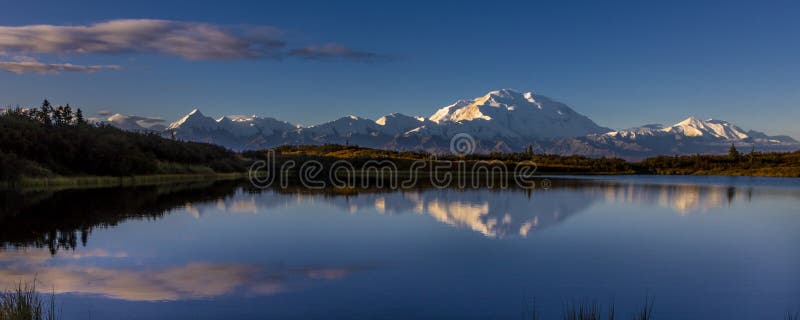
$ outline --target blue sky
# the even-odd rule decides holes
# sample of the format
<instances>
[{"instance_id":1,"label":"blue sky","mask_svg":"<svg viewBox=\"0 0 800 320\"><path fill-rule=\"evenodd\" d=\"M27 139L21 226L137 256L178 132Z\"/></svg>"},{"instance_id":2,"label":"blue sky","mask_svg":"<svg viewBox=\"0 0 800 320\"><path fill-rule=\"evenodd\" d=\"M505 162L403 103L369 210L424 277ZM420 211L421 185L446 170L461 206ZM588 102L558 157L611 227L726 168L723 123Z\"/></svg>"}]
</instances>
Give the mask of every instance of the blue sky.
<instances>
[{"instance_id":1,"label":"blue sky","mask_svg":"<svg viewBox=\"0 0 800 320\"><path fill-rule=\"evenodd\" d=\"M390 112L429 116L438 108L461 98L471 98L502 87L537 92L568 104L602 125L619 129L648 123L674 123L691 115L729 120L747 129L800 136L800 43L800 21L795 16L800 10L799 2L680 2L488 2L482 3L442 2L281 2L139 1L135 2L77 1L66 6L58 1L5 2L0 11L0 27L23 27L40 24L59 26L86 26L119 19L160 19L178 23L190 22L243 33L262 26L272 26L285 46L277 59L269 54L252 57L195 57L156 50L126 48L116 51L83 52L48 48L6 47L0 61L32 61L45 64L120 66L93 72L0 72L0 104L37 104L45 97L56 103L70 103L92 113L102 110L146 116L159 116L172 121L196 107L209 115L256 114L308 125L351 114L374 118ZM330 56L312 59L289 53L304 48L322 48L327 45L340 49Z\"/></svg>"}]
</instances>

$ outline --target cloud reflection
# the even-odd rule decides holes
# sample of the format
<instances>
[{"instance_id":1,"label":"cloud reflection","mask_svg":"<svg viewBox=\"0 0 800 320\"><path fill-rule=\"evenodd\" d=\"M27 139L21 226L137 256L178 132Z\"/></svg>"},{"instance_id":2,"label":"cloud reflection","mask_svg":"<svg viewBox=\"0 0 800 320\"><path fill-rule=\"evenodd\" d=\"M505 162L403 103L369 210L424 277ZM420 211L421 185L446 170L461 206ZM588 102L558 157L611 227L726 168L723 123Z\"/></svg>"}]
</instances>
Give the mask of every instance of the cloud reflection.
<instances>
[{"instance_id":1,"label":"cloud reflection","mask_svg":"<svg viewBox=\"0 0 800 320\"><path fill-rule=\"evenodd\" d=\"M117 299L139 301L156 301L212 298L232 293L264 295L280 293L291 290L312 281L333 280L341 279L356 270L355 268L306 268L270 270L252 264L230 263L191 262L182 265L159 268L130 269L126 268L108 268L78 264L73 260L91 257L99 258L108 257L127 257L123 253L109 254L101 249L81 253L52 256L46 250L14 251L0 251L0 288L10 288L15 286L21 281L31 281L36 278L37 285L43 292L92 294ZM58 265L59 260L70 260L66 265Z\"/></svg>"}]
</instances>

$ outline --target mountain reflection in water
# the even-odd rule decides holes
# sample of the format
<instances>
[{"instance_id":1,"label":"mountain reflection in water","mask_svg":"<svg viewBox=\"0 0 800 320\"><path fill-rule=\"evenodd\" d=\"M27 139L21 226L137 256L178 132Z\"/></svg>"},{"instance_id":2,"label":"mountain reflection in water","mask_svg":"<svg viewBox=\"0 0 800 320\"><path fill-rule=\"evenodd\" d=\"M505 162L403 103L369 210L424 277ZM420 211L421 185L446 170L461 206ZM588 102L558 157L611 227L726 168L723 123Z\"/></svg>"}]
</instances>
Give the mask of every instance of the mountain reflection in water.
<instances>
[{"instance_id":1,"label":"mountain reflection in water","mask_svg":"<svg viewBox=\"0 0 800 320\"><path fill-rule=\"evenodd\" d=\"M253 188L245 181L226 181L139 187L2 193L0 208L0 289L35 279L42 293L56 293L76 319L90 313L106 319L143 311L128 318L194 318L201 312L209 318L227 317L231 307L240 311L243 318L317 318L333 314L346 318L380 318L404 307L410 317L421 309L430 318L451 314L491 319L495 314L519 315L516 302L534 295L556 314L563 299L583 294L600 299L613 294L620 307L635 306L645 292L656 292L667 318L680 318L681 312L707 319L706 306L758 302L749 311L761 311L766 302L782 309L795 299L798 259L795 251L797 218L792 209L800 198L797 180L692 178L688 181L659 177L594 177L577 179L553 179L550 189L440 189L423 186L404 190L358 189ZM307 303L320 312L309 316ZM771 297L758 300L762 292L771 292ZM187 302L203 311L185 307Z\"/></svg>"},{"instance_id":2,"label":"mountain reflection in water","mask_svg":"<svg viewBox=\"0 0 800 320\"><path fill-rule=\"evenodd\" d=\"M441 189L424 187L391 191L376 189L333 189L311 190L297 186L284 189L257 189L242 181L236 182L229 181L144 187L71 190L48 192L3 192L0 216L0 242L4 248L47 248L52 254L61 249L74 249L86 244L93 229L113 227L127 220L154 220L176 211L185 211L200 219L209 210L232 213L258 213L268 211L272 208L315 203L323 203L351 213L374 211L385 214L401 214L412 213L429 215L437 221L459 228L466 228L492 238L515 236L525 237L536 230L555 225L599 202L618 202L667 207L682 215L736 204L736 200L750 201L755 197L786 197L800 200L800 188L757 188L736 185L652 184L620 181L555 179L550 189Z\"/></svg>"}]
</instances>

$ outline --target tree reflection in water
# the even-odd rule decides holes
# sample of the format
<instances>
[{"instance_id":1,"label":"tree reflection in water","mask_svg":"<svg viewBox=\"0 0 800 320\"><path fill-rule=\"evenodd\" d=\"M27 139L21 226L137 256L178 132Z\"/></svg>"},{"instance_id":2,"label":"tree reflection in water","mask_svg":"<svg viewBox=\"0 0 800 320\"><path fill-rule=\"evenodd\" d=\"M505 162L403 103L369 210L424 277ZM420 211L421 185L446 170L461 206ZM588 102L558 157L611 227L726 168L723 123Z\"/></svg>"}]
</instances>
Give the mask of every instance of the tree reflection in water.
<instances>
[{"instance_id":1,"label":"tree reflection in water","mask_svg":"<svg viewBox=\"0 0 800 320\"><path fill-rule=\"evenodd\" d=\"M439 189L424 185L409 189L393 190L371 188L310 190L299 186L261 190L252 187L245 181L227 181L136 187L68 190L44 192L11 191L0 194L0 241L3 247L26 247L47 248L52 254L62 249L73 250L81 245L85 246L93 229L115 226L129 219L156 220L180 207L199 217L206 208L214 208L226 211L246 211L255 212L279 205L301 204L305 201L322 201L348 212L356 212L369 209L388 214L411 212L428 214L444 224L471 229L488 237L526 236L532 231L556 224L600 201L637 203L669 207L682 214L733 205L736 199L747 201L759 196L786 196L800 199L800 192L795 189L767 189L726 185L651 184L615 181L555 179L550 189Z\"/></svg>"}]
</instances>

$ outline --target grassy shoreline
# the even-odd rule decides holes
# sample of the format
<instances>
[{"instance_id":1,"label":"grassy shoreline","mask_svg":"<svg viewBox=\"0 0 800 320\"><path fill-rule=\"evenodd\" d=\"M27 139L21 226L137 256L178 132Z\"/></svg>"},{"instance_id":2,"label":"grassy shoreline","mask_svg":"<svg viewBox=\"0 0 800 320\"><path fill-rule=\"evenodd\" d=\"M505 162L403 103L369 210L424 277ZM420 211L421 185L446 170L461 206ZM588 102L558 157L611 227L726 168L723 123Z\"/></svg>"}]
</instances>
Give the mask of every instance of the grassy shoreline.
<instances>
[{"instance_id":1,"label":"grassy shoreline","mask_svg":"<svg viewBox=\"0 0 800 320\"><path fill-rule=\"evenodd\" d=\"M248 172L239 172L235 173L206 173L184 174L163 174L143 175L123 176L119 177L109 176L68 176L46 177L38 177L22 178L16 181L0 181L0 190L18 189L33 190L83 189L86 188L98 188L153 185L214 180L229 180L242 179L248 176Z\"/></svg>"},{"instance_id":2,"label":"grassy shoreline","mask_svg":"<svg viewBox=\"0 0 800 320\"><path fill-rule=\"evenodd\" d=\"M67 176L45 177L25 177L15 181L0 181L0 190L7 190L22 189L31 191L40 190L84 189L99 188L141 186L204 181L236 180L248 178L248 172L238 172L234 173L200 173L137 175L117 177L113 176ZM672 176L678 175L683 176L743 176L766 177L795 177L792 175L785 175L755 174L751 172L730 172L720 171L714 172L710 171L702 172L670 172L644 173L632 171L606 172L544 172L536 174L536 176L599 176L634 175ZM486 173L459 172L454 170L449 172L455 178L460 177L483 177ZM371 172L358 170L354 173L353 178L379 178L378 172ZM411 176L412 170L399 170L396 178L405 179ZM421 178L429 178L431 174L425 171L418 171L417 175ZM292 170L287 174L295 178L297 173ZM514 172L509 172L507 178L511 178Z\"/></svg>"}]
</instances>

